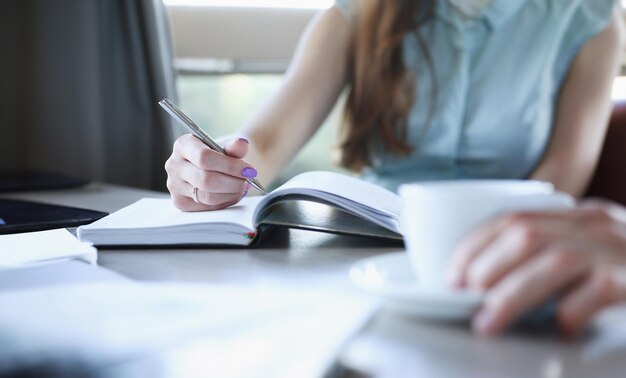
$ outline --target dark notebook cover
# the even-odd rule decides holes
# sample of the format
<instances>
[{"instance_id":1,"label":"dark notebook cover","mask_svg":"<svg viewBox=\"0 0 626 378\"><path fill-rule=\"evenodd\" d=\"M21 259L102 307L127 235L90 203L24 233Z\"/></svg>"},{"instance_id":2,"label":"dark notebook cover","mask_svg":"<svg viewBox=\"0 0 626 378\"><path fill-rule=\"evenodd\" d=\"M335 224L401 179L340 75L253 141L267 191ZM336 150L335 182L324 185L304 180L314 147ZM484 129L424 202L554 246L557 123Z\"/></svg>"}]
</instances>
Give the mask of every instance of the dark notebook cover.
<instances>
[{"instance_id":1,"label":"dark notebook cover","mask_svg":"<svg viewBox=\"0 0 626 378\"><path fill-rule=\"evenodd\" d=\"M292 228L347 235L381 238L402 241L402 236L396 233L328 204L308 198L304 200L279 201L264 210L260 217L261 220L259 226L274 226Z\"/></svg>"}]
</instances>

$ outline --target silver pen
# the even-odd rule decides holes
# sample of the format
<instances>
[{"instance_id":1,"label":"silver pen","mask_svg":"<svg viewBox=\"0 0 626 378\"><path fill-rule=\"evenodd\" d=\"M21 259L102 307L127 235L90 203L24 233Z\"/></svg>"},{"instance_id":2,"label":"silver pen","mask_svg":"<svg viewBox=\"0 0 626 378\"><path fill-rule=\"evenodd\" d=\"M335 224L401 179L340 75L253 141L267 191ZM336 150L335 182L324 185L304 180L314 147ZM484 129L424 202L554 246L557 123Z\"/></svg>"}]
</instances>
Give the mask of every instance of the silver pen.
<instances>
[{"instance_id":1,"label":"silver pen","mask_svg":"<svg viewBox=\"0 0 626 378\"><path fill-rule=\"evenodd\" d=\"M166 98L159 102L159 105L163 108L176 120L182 125L186 127L192 134L210 148L224 155L227 155L225 150L217 143L205 132L189 117L170 100ZM245 180L252 186L264 194L267 193L258 180L254 178L246 178Z\"/></svg>"}]
</instances>

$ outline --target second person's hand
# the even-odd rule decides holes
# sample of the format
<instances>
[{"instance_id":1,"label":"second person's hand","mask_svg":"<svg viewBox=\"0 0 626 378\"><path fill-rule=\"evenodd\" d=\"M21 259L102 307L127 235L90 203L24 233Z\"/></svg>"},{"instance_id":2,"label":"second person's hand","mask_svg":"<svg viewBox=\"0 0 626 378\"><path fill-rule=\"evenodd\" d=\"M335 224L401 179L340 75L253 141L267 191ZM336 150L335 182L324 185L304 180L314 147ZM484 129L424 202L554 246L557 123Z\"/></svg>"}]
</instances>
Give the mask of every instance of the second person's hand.
<instances>
[{"instance_id":1,"label":"second person's hand","mask_svg":"<svg viewBox=\"0 0 626 378\"><path fill-rule=\"evenodd\" d=\"M233 205L239 202L247 193L249 185L244 179L257 177L257 170L243 160L248 151L249 143L245 138L240 138L225 140L220 140L226 150L227 156L213 150L192 135L184 135L175 141L172 154L165 164L165 169L168 175L167 186L176 207L184 211L196 211L219 210ZM194 197L194 189L196 194L197 203Z\"/></svg>"}]
</instances>

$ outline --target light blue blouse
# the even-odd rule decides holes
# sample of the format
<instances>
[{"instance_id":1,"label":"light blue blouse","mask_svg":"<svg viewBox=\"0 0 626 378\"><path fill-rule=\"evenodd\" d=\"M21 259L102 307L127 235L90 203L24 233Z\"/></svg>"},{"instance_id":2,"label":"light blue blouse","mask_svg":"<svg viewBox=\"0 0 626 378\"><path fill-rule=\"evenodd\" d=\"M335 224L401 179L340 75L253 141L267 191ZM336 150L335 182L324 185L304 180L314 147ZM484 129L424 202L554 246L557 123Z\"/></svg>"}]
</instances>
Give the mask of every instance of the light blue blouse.
<instances>
[{"instance_id":1,"label":"light blue blouse","mask_svg":"<svg viewBox=\"0 0 626 378\"><path fill-rule=\"evenodd\" d=\"M373 166L364 172L364 178L394 190L404 182L477 178L524 178L530 175L542 158L551 136L554 114L559 91L572 61L585 43L608 26L616 0L494 0L477 19L468 19L446 0L438 0L435 20L422 28L422 32L435 65L434 78L413 35L405 37L405 61L416 75L416 100L409 118L409 142L415 147L411 157L397 157L386 152L380 142L372 150ZM351 21L359 0L336 0L336 5ZM436 101L436 113L426 127L431 101ZM437 80L438 98L430 99L433 80Z\"/></svg>"}]
</instances>

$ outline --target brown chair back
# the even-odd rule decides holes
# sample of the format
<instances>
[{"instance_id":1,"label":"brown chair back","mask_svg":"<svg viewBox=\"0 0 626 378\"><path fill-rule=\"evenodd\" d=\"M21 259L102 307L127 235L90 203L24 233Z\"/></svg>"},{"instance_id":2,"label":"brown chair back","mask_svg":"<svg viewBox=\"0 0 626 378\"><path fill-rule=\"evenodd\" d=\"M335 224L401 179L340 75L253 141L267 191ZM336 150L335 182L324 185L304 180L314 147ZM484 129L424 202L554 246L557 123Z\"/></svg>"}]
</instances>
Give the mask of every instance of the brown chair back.
<instances>
[{"instance_id":1,"label":"brown chair back","mask_svg":"<svg viewBox=\"0 0 626 378\"><path fill-rule=\"evenodd\" d=\"M626 205L626 100L621 100L614 103L614 109L598 165L587 192L586 197L601 197L607 199Z\"/></svg>"}]
</instances>

